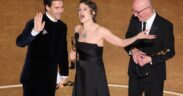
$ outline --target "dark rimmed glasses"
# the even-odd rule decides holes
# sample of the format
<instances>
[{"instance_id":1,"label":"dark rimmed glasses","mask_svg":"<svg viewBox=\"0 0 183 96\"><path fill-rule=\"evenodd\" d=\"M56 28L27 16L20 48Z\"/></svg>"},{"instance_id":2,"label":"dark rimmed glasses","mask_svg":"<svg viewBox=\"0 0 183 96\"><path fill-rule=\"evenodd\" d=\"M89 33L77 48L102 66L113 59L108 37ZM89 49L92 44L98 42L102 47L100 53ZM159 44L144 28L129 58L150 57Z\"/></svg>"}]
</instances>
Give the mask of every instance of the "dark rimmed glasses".
<instances>
[{"instance_id":1,"label":"dark rimmed glasses","mask_svg":"<svg viewBox=\"0 0 183 96\"><path fill-rule=\"evenodd\" d=\"M133 14L138 14L138 15L145 10L151 7L147 7L139 11L136 11L132 9Z\"/></svg>"}]
</instances>

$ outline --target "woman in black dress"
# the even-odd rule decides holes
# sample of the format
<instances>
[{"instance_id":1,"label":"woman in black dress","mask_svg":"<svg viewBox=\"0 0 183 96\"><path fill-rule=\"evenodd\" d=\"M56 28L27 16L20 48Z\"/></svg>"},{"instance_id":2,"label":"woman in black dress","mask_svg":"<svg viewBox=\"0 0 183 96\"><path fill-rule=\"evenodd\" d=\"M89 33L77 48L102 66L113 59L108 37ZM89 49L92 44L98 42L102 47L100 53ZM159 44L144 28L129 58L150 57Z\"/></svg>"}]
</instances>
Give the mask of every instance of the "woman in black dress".
<instances>
[{"instance_id":1,"label":"woman in black dress","mask_svg":"<svg viewBox=\"0 0 183 96\"><path fill-rule=\"evenodd\" d=\"M79 33L79 37L78 42L76 46L78 53L78 62L76 66L76 71L75 84L73 90L73 95L71 96L110 96L106 78L104 66L102 56L103 52L104 40L105 40L112 44L117 46L124 47L132 43L138 39L152 39L155 37L152 35L148 35L143 33L145 32L140 32L139 34L134 37L127 39L121 39L112 34L112 32L105 28L97 24L95 18L97 14L97 8L96 4L92 1L81 1L79 4L78 13L81 24L77 25L75 28L75 33ZM70 55L70 59L72 60L76 60L76 52L72 50L71 49Z\"/></svg>"}]
</instances>

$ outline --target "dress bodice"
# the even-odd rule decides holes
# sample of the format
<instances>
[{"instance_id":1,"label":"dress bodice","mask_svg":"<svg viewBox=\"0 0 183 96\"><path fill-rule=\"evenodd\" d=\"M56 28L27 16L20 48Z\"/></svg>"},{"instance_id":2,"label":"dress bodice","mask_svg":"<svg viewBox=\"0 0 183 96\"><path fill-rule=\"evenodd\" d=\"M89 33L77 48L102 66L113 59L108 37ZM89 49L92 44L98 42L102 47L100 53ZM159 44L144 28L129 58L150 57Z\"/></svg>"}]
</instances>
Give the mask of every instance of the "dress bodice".
<instances>
[{"instance_id":1,"label":"dress bodice","mask_svg":"<svg viewBox=\"0 0 183 96\"><path fill-rule=\"evenodd\" d=\"M73 91L73 95L71 96L110 96L109 94L109 90L107 84L107 83L104 66L102 56L103 51L103 47L100 47L96 44L82 42L78 42L77 46L77 50L79 54L79 62L77 63L75 81L76 82Z\"/></svg>"},{"instance_id":2,"label":"dress bodice","mask_svg":"<svg viewBox=\"0 0 183 96\"><path fill-rule=\"evenodd\" d=\"M100 47L96 44L81 42L78 43L78 48L79 56L80 60L84 60L86 59L89 60L87 59L91 60L98 59L102 59L103 47Z\"/></svg>"}]
</instances>

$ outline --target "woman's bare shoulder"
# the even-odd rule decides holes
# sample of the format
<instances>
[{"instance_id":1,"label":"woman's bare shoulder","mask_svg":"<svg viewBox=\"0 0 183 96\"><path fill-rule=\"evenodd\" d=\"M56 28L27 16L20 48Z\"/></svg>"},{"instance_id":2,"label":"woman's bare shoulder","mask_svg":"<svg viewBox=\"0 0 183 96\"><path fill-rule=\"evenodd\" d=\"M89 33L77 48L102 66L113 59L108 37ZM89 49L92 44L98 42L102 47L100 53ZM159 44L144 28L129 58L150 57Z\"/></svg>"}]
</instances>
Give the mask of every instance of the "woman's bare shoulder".
<instances>
[{"instance_id":1,"label":"woman's bare shoulder","mask_svg":"<svg viewBox=\"0 0 183 96\"><path fill-rule=\"evenodd\" d=\"M104 34L105 33L111 32L110 31L110 30L103 26L99 26L98 30L99 32Z\"/></svg>"}]
</instances>

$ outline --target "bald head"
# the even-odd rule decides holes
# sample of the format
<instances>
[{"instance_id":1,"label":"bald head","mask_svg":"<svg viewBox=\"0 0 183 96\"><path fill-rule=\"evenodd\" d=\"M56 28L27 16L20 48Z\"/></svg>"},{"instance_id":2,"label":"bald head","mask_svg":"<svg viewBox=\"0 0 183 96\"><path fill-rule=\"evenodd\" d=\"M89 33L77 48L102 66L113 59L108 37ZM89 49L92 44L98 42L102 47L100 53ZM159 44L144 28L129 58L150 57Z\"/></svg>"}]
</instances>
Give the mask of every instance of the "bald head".
<instances>
[{"instance_id":1,"label":"bald head","mask_svg":"<svg viewBox=\"0 0 183 96\"><path fill-rule=\"evenodd\" d=\"M148 7L152 7L151 4L150 0L134 0L132 7L134 9L143 8Z\"/></svg>"},{"instance_id":2,"label":"bald head","mask_svg":"<svg viewBox=\"0 0 183 96\"><path fill-rule=\"evenodd\" d=\"M152 16L154 12L151 4L150 0L134 0L132 6L132 11L135 17L138 17L139 21L145 21Z\"/></svg>"}]
</instances>

